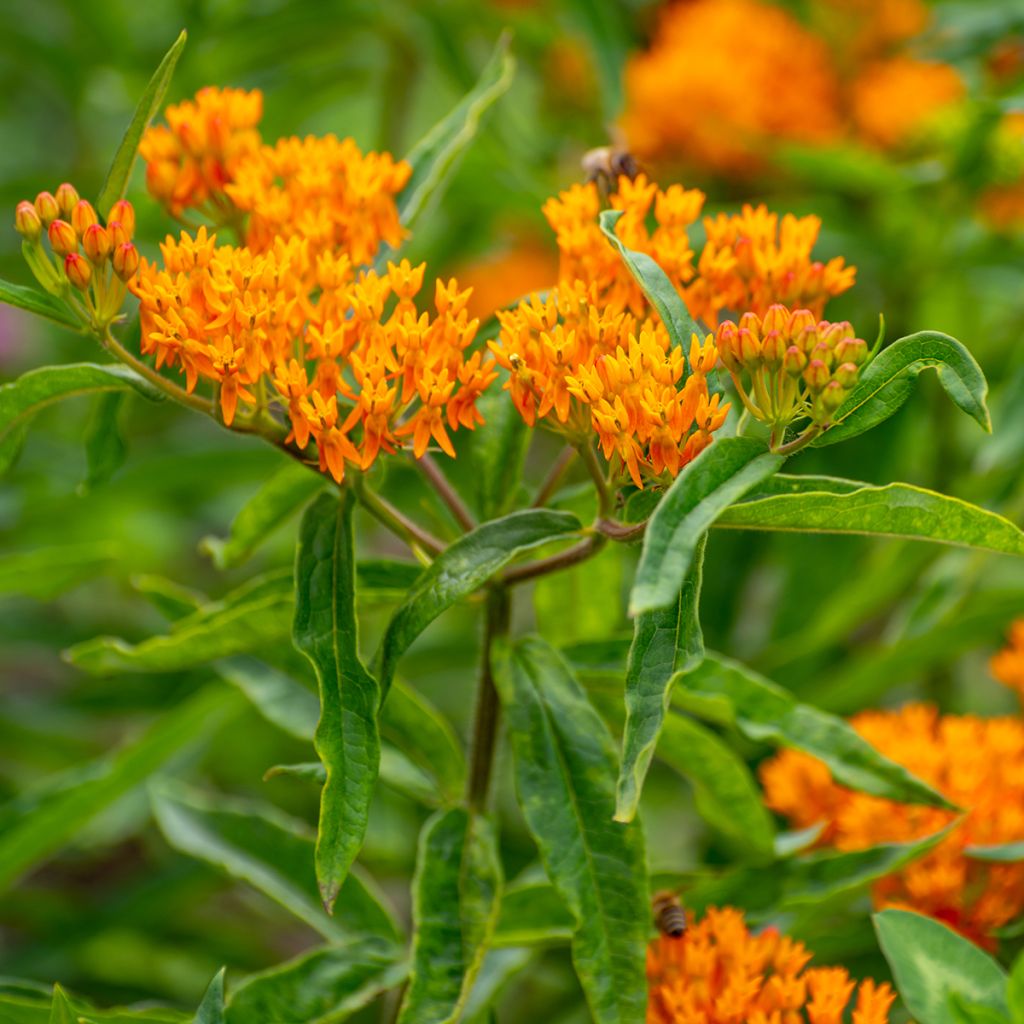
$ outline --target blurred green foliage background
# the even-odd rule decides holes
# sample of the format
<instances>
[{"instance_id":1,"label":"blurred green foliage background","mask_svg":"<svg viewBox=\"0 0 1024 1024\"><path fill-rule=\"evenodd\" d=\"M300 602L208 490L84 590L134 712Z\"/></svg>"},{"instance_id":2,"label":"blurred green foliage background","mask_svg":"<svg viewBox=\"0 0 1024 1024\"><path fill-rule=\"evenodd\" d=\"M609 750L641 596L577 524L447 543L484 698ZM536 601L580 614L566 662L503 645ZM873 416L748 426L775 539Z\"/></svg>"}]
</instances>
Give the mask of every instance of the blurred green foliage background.
<instances>
[{"instance_id":1,"label":"blurred green foliage background","mask_svg":"<svg viewBox=\"0 0 1024 1024\"><path fill-rule=\"evenodd\" d=\"M645 3L590 0L489 4L459 0L297 3L226 0L78 3L0 4L0 210L69 179L85 197L96 193L139 92L181 26L190 36L168 98L184 98L206 83L261 88L265 95L264 137L332 131L402 155L470 87L503 28L513 28L517 76L410 249L440 273L466 268L526 241L555 252L540 210L544 199L578 178L581 153L607 141L620 104L622 61L649 33L653 12ZM20 460L0 488L0 802L29 797L41 781L100 757L203 687L207 671L89 678L61 661L61 650L103 633L136 640L167 628L165 616L144 596L157 576L216 597L262 570L291 563L296 523L285 524L248 564L222 574L199 549L203 536L224 534L233 514L279 464L279 454L169 407L128 399L118 413L125 457L91 481L83 443L98 409L83 399L60 404L37 418ZM714 211L749 199L824 218L820 255L843 255L859 268L858 285L830 307L831 319L849 317L868 339L883 311L890 338L928 327L957 336L974 352L992 384L993 438L956 413L928 378L888 429L800 458L799 471L922 484L1024 519L1024 242L981 223L975 201L985 179L993 114L1022 96L985 92L978 69L993 41L1023 30L1011 3L938 4L935 52L954 62L976 88L941 149L900 165L858 152L792 153L771 176L747 183L700 179ZM1012 619L1024 611L1021 567L996 557L896 542L718 533L708 546L702 616L709 646L748 661L810 702L842 712L922 694L950 710L1009 711L1013 700L990 680L984 664ZM311 945L314 934L253 890L171 850L151 821L145 791L136 788L75 830L68 845L0 894L0 975L60 982L102 1003L156 998L191 1007L222 963L235 974L259 970ZM266 800L311 823L316 819L316 787L299 779L259 780L273 764L310 760L311 750L241 708L205 741L182 747L162 769L208 789ZM563 644L626 633L622 596L633 554L615 546L584 567L540 585L515 615ZM653 869L680 872L735 855L695 814L688 785L663 767L654 768L644 798ZM462 609L448 614L415 647L402 672L465 729L474 668L474 617ZM387 788L375 804L364 858L403 911L423 809ZM0 381L43 364L93 359L89 344L0 306ZM535 956L509 989L510 1020L526 1020L534 1004L565 1024L586 1019L564 949ZM799 925L821 955L885 974L865 919L833 907ZM391 485L407 506L444 527L444 515L412 473L396 467ZM173 227L143 193L140 169L133 192L144 240ZM0 277L27 284L14 229L0 231ZM511 878L533 858L525 829L508 829L506 874ZM531 451L528 473L538 480L556 447L541 438ZM367 551L395 553L369 521L358 522ZM570 80L559 74L567 40L583 55ZM368 650L384 622L384 610L366 608ZM469 495L474 484L456 462L451 474ZM503 811L517 820L511 793L502 793ZM34 551L30 581L20 558ZM615 684L594 678L598 693Z\"/></svg>"}]
</instances>

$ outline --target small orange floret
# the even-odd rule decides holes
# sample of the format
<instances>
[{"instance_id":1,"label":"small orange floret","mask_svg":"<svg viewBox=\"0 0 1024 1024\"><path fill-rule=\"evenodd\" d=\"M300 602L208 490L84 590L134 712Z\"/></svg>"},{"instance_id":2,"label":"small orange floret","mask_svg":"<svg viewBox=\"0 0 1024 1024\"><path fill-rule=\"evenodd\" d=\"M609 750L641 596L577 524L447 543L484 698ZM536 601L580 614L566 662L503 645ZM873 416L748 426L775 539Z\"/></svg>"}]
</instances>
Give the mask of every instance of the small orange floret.
<instances>
[{"instance_id":1,"label":"small orange floret","mask_svg":"<svg viewBox=\"0 0 1024 1024\"><path fill-rule=\"evenodd\" d=\"M866 980L857 984L842 967L807 968L812 955L800 944L769 928L758 934L750 933L740 912L731 908L711 908L679 938L661 935L649 948L647 959L649 990L647 1024L728 1024L784 1021L788 1024L839 1024L852 1000L853 1024L886 1024L895 994L888 985Z\"/></svg>"},{"instance_id":2,"label":"small orange floret","mask_svg":"<svg viewBox=\"0 0 1024 1024\"><path fill-rule=\"evenodd\" d=\"M1024 841L1024 724L1017 718L982 719L974 716L941 715L934 707L912 703L897 711L863 712L850 721L857 731L879 751L925 781L966 812L956 829L933 850L875 884L874 897L877 906L906 906L947 923L980 944L995 946L994 932L1024 911L1024 865L1019 863L991 864L965 856L965 848ZM953 822L957 813L938 808L904 805L837 786L824 764L809 755L787 749L763 764L761 774L767 805L799 828L824 823L820 844L843 850L861 850L881 843L913 841L934 833Z\"/></svg>"}]
</instances>

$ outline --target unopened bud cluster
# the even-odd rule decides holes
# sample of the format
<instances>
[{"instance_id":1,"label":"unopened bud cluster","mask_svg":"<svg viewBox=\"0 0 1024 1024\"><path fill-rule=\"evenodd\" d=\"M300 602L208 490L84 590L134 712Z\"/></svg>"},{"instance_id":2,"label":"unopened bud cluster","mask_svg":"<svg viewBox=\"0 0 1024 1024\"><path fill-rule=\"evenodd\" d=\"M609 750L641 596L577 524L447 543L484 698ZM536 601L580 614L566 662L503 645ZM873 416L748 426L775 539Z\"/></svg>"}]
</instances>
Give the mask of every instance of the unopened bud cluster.
<instances>
[{"instance_id":1,"label":"unopened bud cluster","mask_svg":"<svg viewBox=\"0 0 1024 1024\"><path fill-rule=\"evenodd\" d=\"M856 383L870 350L864 340L857 338L849 322L819 321L810 310L789 311L784 305L771 305L762 318L753 313L744 313L738 324L727 320L718 327L716 341L721 360L730 373L743 403L752 416L780 431L796 419L809 418L814 425L823 429L831 423L835 413Z\"/></svg>"},{"instance_id":2,"label":"unopened bud cluster","mask_svg":"<svg viewBox=\"0 0 1024 1024\"><path fill-rule=\"evenodd\" d=\"M114 203L102 225L93 205L79 196L73 185L62 183L55 193L41 192L33 202L23 201L16 208L15 227L23 239L23 253L37 280L49 292L65 301L78 317L87 320L93 327L104 327L118 315L127 292L127 282L136 275L140 256L132 240L135 228L135 215L132 205L124 199Z\"/></svg>"}]
</instances>

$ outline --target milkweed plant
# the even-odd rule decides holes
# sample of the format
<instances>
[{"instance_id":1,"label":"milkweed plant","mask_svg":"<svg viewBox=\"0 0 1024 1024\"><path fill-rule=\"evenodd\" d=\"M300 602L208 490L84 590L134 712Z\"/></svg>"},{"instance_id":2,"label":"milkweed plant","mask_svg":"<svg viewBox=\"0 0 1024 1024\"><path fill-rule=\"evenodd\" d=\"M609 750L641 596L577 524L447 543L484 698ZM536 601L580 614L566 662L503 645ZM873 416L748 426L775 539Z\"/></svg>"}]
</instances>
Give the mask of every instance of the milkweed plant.
<instances>
[{"instance_id":1,"label":"milkweed plant","mask_svg":"<svg viewBox=\"0 0 1024 1024\"><path fill-rule=\"evenodd\" d=\"M1018 1021L1024 1013L1024 967L1005 969L1024 908L1024 722L941 712L929 703L864 710L789 692L744 662L742 650L707 650L700 622L705 555L736 531L786 532L799 559L830 557L808 534L879 536L995 553L1010 563L1024 555L1024 533L1009 519L960 497L897 480L869 484L843 476L842 446L866 433L880 450L895 443L890 418L924 416L914 382L934 370L949 418L961 413L991 433L986 377L967 346L928 325L900 339L829 313L834 300L857 287L857 269L842 256L822 257L822 218L751 203L734 212L705 212L706 193L624 161L565 183L542 207L559 263L550 286L481 312L470 287L411 257L408 247L481 119L510 83L515 63L504 40L468 96L403 158L331 134L264 138L261 92L207 85L192 98L164 106L184 32L151 79L98 194L84 195L59 172L12 211L32 286L0 283L0 299L75 335L74 361L32 369L0 388L0 462L13 464L39 410L74 395L133 396L144 412L170 403L273 451L277 468L204 551L223 572L236 568L289 515L301 515L291 566L241 581L215 602L168 582L140 588L170 619L165 631L134 641L104 636L74 644L65 656L80 672L100 676L194 668L204 678L98 770L54 783L11 805L0 840L0 879L12 884L84 825L101 793L122 794L142 762L149 812L170 846L271 897L319 937L272 967L247 975L229 962L213 978L199 1009L99 1009L62 987L0 986L3 1021L273 1022L521 1020L514 1010L488 1016L502 986L540 950L565 949L579 986L568 994L598 1024L877 1024L910 1016L923 1024ZM264 770L319 794L315 822L188 783L167 762L173 752L240 716L250 706L309 756ZM711 166L744 172L750 133L699 123L702 109L654 81L689 43L671 43L672 21L741 18L756 4L699 2L666 13L657 42L629 69L627 124L648 156L688 138ZM640 812L651 766L665 765L690 780L719 855L697 871L656 858ZM477 652L477 684L451 699L472 709L464 737L423 691L406 653L458 604L464 647ZM529 594L616 553L620 582L558 591L542 615L566 621L593 606L613 607L632 632L558 644L534 621ZM380 790L396 791L423 810L412 879L381 881L365 841ZM809 913L870 899L874 926L860 940L888 961L876 978L817 949ZM822 86L812 112L802 92L788 130L805 141L835 137L842 119ZM1018 627L991 665L1005 686L1024 693L1024 640ZM879 146L897 143L871 104L870 83L857 83L855 125ZM789 66L805 78L832 73L817 41ZM145 195L130 188L136 160L145 167ZM751 773L751 750L778 747ZM174 222L162 241L141 227Z\"/></svg>"}]
</instances>

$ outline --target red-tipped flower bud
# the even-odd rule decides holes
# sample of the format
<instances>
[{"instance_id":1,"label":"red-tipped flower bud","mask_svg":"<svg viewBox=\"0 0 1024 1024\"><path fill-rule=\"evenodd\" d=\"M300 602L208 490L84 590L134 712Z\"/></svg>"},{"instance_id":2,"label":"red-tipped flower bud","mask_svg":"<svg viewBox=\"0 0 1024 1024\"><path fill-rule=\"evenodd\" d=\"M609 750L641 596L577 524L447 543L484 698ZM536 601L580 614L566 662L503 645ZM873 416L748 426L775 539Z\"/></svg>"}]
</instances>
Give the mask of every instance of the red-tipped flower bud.
<instances>
[{"instance_id":1,"label":"red-tipped flower bud","mask_svg":"<svg viewBox=\"0 0 1024 1024\"><path fill-rule=\"evenodd\" d=\"M859 374L859 369L853 362L846 362L839 365L835 370L833 374L833 380L837 381L843 388L848 390L856 384Z\"/></svg>"},{"instance_id":2,"label":"red-tipped flower bud","mask_svg":"<svg viewBox=\"0 0 1024 1024\"><path fill-rule=\"evenodd\" d=\"M130 234L119 221L113 220L108 222L106 229L110 237L113 247L132 241Z\"/></svg>"},{"instance_id":3,"label":"red-tipped flower bud","mask_svg":"<svg viewBox=\"0 0 1024 1024\"><path fill-rule=\"evenodd\" d=\"M82 247L87 257L93 265L98 266L110 255L112 248L112 242L109 233L97 223L87 228L82 237Z\"/></svg>"},{"instance_id":4,"label":"red-tipped flower bud","mask_svg":"<svg viewBox=\"0 0 1024 1024\"><path fill-rule=\"evenodd\" d=\"M58 188L55 196L60 212L61 217L70 220L72 216L74 208L80 200L78 192L70 183L64 182Z\"/></svg>"},{"instance_id":5,"label":"red-tipped flower bud","mask_svg":"<svg viewBox=\"0 0 1024 1024\"><path fill-rule=\"evenodd\" d=\"M814 347L809 354L811 359L818 359L823 362L830 368L834 365L835 359L834 351L831 345L827 341L823 340L818 342Z\"/></svg>"},{"instance_id":6,"label":"red-tipped flower bud","mask_svg":"<svg viewBox=\"0 0 1024 1024\"><path fill-rule=\"evenodd\" d=\"M837 380L831 380L822 392L819 400L824 411L830 416L840 407L846 396L847 392Z\"/></svg>"},{"instance_id":7,"label":"red-tipped flower bud","mask_svg":"<svg viewBox=\"0 0 1024 1024\"><path fill-rule=\"evenodd\" d=\"M748 367L755 367L761 363L761 343L755 334L746 328L741 328L738 332L737 344L740 361Z\"/></svg>"},{"instance_id":8,"label":"red-tipped flower bud","mask_svg":"<svg viewBox=\"0 0 1024 1024\"><path fill-rule=\"evenodd\" d=\"M59 256L64 256L77 251L78 237L73 227L64 220L56 219L51 222L48 229L48 237L53 252Z\"/></svg>"},{"instance_id":9,"label":"red-tipped flower bud","mask_svg":"<svg viewBox=\"0 0 1024 1024\"><path fill-rule=\"evenodd\" d=\"M837 361L844 363L852 363L860 367L867 359L869 352L867 344L864 340L857 338L844 338L836 344L834 351Z\"/></svg>"},{"instance_id":10,"label":"red-tipped flower bud","mask_svg":"<svg viewBox=\"0 0 1024 1024\"><path fill-rule=\"evenodd\" d=\"M807 366L808 360L806 355L798 346L792 345L786 351L783 364L785 371L789 376L794 378L799 376Z\"/></svg>"},{"instance_id":11,"label":"red-tipped flower bud","mask_svg":"<svg viewBox=\"0 0 1024 1024\"><path fill-rule=\"evenodd\" d=\"M27 201L21 201L16 208L15 227L19 234L29 242L34 242L40 237L42 229L42 222L33 204Z\"/></svg>"},{"instance_id":12,"label":"red-tipped flower bud","mask_svg":"<svg viewBox=\"0 0 1024 1024\"><path fill-rule=\"evenodd\" d=\"M113 250L112 263L114 271L121 280L127 282L136 274L139 264L139 256L138 251L132 243L127 242L119 245Z\"/></svg>"},{"instance_id":13,"label":"red-tipped flower bud","mask_svg":"<svg viewBox=\"0 0 1024 1024\"><path fill-rule=\"evenodd\" d=\"M64 269L70 283L76 288L82 291L87 290L92 276L92 271L87 260L75 251L66 255L64 263Z\"/></svg>"},{"instance_id":14,"label":"red-tipped flower bud","mask_svg":"<svg viewBox=\"0 0 1024 1024\"><path fill-rule=\"evenodd\" d=\"M811 311L806 309L797 309L790 315L788 325L788 335L791 339L795 339L808 329L814 330L817 324L816 319Z\"/></svg>"},{"instance_id":15,"label":"red-tipped flower bud","mask_svg":"<svg viewBox=\"0 0 1024 1024\"><path fill-rule=\"evenodd\" d=\"M741 330L744 329L751 331L756 337L760 338L761 326L761 320L754 312L745 312L741 317L738 325Z\"/></svg>"},{"instance_id":16,"label":"red-tipped flower bud","mask_svg":"<svg viewBox=\"0 0 1024 1024\"><path fill-rule=\"evenodd\" d=\"M772 329L765 334L762 343L762 357L766 366L773 370L778 369L782 364L786 349L786 345L781 331L777 329Z\"/></svg>"},{"instance_id":17,"label":"red-tipped flower bud","mask_svg":"<svg viewBox=\"0 0 1024 1024\"><path fill-rule=\"evenodd\" d=\"M98 218L94 209L90 203L86 200L79 200L72 210L71 223L80 236L83 235L87 228L98 223Z\"/></svg>"},{"instance_id":18,"label":"red-tipped flower bud","mask_svg":"<svg viewBox=\"0 0 1024 1024\"><path fill-rule=\"evenodd\" d=\"M810 361L804 370L803 377L808 388L811 392L816 394L824 390L830 380L830 372L826 364L820 359L815 358Z\"/></svg>"},{"instance_id":19,"label":"red-tipped flower bud","mask_svg":"<svg viewBox=\"0 0 1024 1024\"><path fill-rule=\"evenodd\" d=\"M734 372L739 368L738 347L738 333L735 323L727 320L720 324L716 332L716 345L723 363L729 371Z\"/></svg>"},{"instance_id":20,"label":"red-tipped flower bud","mask_svg":"<svg viewBox=\"0 0 1024 1024\"><path fill-rule=\"evenodd\" d=\"M781 331L785 329L790 316L789 312L784 305L778 304L773 304L767 310L762 319L762 331L766 333L770 331Z\"/></svg>"},{"instance_id":21,"label":"red-tipped flower bud","mask_svg":"<svg viewBox=\"0 0 1024 1024\"><path fill-rule=\"evenodd\" d=\"M60 215L60 210L55 197L50 193L45 191L39 193L35 200L35 208L43 224L47 226Z\"/></svg>"},{"instance_id":22,"label":"red-tipped flower bud","mask_svg":"<svg viewBox=\"0 0 1024 1024\"><path fill-rule=\"evenodd\" d=\"M819 338L817 326L812 324L801 327L798 331L794 332L791 336L793 343L799 347L805 354L809 354L814 348L818 344Z\"/></svg>"},{"instance_id":23,"label":"red-tipped flower bud","mask_svg":"<svg viewBox=\"0 0 1024 1024\"><path fill-rule=\"evenodd\" d=\"M113 220L119 222L127 233L129 238L125 239L130 241L134 234L136 223L134 210L132 205L129 201L122 199L114 204L108 214L107 219L108 227Z\"/></svg>"}]
</instances>

